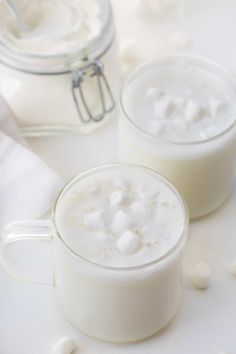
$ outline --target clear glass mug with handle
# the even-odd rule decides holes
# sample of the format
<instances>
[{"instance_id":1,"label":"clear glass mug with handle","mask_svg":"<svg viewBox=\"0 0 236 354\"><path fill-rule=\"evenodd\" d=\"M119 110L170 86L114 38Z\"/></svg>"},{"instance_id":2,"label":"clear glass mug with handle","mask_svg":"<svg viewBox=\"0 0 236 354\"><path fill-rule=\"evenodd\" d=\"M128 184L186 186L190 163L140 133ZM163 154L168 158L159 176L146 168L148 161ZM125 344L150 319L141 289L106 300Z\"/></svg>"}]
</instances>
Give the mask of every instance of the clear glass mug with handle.
<instances>
[{"instance_id":1,"label":"clear glass mug with handle","mask_svg":"<svg viewBox=\"0 0 236 354\"><path fill-rule=\"evenodd\" d=\"M76 328L91 336L105 341L122 342L132 342L146 338L156 333L166 325L171 320L178 310L182 296L182 266L183 252L187 237L188 221L188 213L184 202L174 187L166 180L155 172L140 166L121 164L114 164L96 167L80 174L65 186L58 196L52 209L51 220L21 221L10 224L3 230L0 247L0 260L5 269L15 278L31 281L35 283L54 286L58 302L66 317ZM66 241L65 236L58 230L57 219L58 208L63 201L64 196L82 181L88 177L93 176L101 171L108 173L117 170L127 171L132 169L135 173L140 170L162 181L174 194L177 198L183 211L183 230L176 244L167 253L151 262L135 266L127 267L105 266L87 259L70 247ZM12 247L18 249L23 241L46 241L52 245L53 255L51 274L46 274L44 279L40 273L32 280L20 273L12 259L11 254ZM28 257L25 261L29 262Z\"/></svg>"}]
</instances>

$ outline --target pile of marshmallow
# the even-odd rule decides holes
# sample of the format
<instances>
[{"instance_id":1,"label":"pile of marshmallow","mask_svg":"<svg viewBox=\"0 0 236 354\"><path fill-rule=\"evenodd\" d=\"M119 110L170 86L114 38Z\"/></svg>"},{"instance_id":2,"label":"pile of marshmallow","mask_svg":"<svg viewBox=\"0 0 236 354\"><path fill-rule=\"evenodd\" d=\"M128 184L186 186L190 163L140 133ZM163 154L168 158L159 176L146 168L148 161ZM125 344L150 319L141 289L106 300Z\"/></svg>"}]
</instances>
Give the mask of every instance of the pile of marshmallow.
<instances>
[{"instance_id":1,"label":"pile of marshmallow","mask_svg":"<svg viewBox=\"0 0 236 354\"><path fill-rule=\"evenodd\" d=\"M177 133L185 133L192 124L197 123L207 118L217 118L218 114L227 107L227 103L225 101L221 101L215 98L209 98L208 102L204 105L197 102L190 97L170 97L169 95L155 87L149 87L146 91L144 98L145 102L144 103L147 107L151 107L151 118L147 124L147 132L157 135L168 129L173 131L173 127ZM213 122L212 124L200 131L199 136L203 140L216 135L220 133L219 127Z\"/></svg>"},{"instance_id":2,"label":"pile of marshmallow","mask_svg":"<svg viewBox=\"0 0 236 354\"><path fill-rule=\"evenodd\" d=\"M202 290L208 288L210 284L211 275L211 271L209 266L208 263L204 262L198 262L194 267L192 273L192 280L195 287ZM230 274L235 277L236 277L236 261L235 261L230 265L229 270Z\"/></svg>"},{"instance_id":3,"label":"pile of marshmallow","mask_svg":"<svg viewBox=\"0 0 236 354\"><path fill-rule=\"evenodd\" d=\"M168 217L165 212L166 208L157 207L157 215L155 214L156 210L151 203L155 203L155 201L159 201L159 206L161 206L161 200L159 186L152 184L140 184L137 190L137 196L133 196L126 181L113 181L113 189L109 196L109 202L108 209L111 211L108 213L105 207L83 216L83 224L84 228L95 233L96 240L106 240L111 233L115 237L117 250L122 254L134 254L144 245L138 230L154 219L160 224L166 222ZM89 192L95 195L99 190L99 186L93 186L92 191L90 188Z\"/></svg>"}]
</instances>

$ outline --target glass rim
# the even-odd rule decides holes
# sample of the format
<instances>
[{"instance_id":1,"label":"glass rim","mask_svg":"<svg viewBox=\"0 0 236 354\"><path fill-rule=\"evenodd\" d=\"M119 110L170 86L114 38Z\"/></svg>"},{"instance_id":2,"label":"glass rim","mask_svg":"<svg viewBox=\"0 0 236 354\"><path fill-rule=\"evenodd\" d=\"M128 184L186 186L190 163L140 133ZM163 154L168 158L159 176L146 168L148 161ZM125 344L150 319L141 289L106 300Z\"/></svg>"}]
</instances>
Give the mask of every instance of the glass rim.
<instances>
[{"instance_id":1,"label":"glass rim","mask_svg":"<svg viewBox=\"0 0 236 354\"><path fill-rule=\"evenodd\" d=\"M19 66L12 65L8 63L8 59L13 60L36 60L41 61L42 65L45 65L45 71L46 75L48 73L46 64L44 63L48 60L60 60L63 62L59 65L63 66L63 63L67 63L71 61L73 63L83 59L85 56L97 51L102 44L107 34L113 20L113 13L111 4L109 0L103 0L106 5L107 9L106 17L102 26L101 30L98 35L88 40L85 45L82 45L79 49L71 51L67 53L51 54L52 55L45 54L25 53L13 48L0 39L0 51L1 55L5 50L5 53L2 57L0 61L2 64L10 67L14 69L23 71L28 72L27 68L24 69L21 67L28 64L22 62ZM114 34L111 35L111 41L113 40ZM29 74L33 72L33 70L29 70ZM42 74L45 73L41 71L38 73ZM35 69L35 73L39 72Z\"/></svg>"},{"instance_id":2,"label":"glass rim","mask_svg":"<svg viewBox=\"0 0 236 354\"><path fill-rule=\"evenodd\" d=\"M186 242L187 238L187 233L189 222L189 213L187 205L185 200L171 182L166 178L152 169L143 166L126 163L111 163L107 164L100 165L87 169L83 171L66 183L57 196L53 205L51 215L51 220L53 227L53 237L55 234L57 238L62 246L74 256L87 263L94 267L99 268L104 270L117 271L133 271L138 270L145 269L154 265L160 264L168 258L173 254ZM184 217L183 228L181 234L174 246L170 248L168 252L161 256L149 262L144 263L139 265L131 266L115 266L102 264L87 258L83 256L74 250L67 243L59 231L57 226L56 219L57 209L62 197L67 193L74 184L99 171L111 170L117 168L142 169L156 178L160 180L174 193L178 200L183 212L183 219Z\"/></svg>"},{"instance_id":3,"label":"glass rim","mask_svg":"<svg viewBox=\"0 0 236 354\"><path fill-rule=\"evenodd\" d=\"M233 129L236 125L236 117L234 120L228 127L221 132L211 137L202 140L198 140L190 142L186 142L176 141L158 136L155 136L147 132L137 125L126 111L124 101L125 91L130 81L138 74L142 73L142 71L152 66L161 64L161 62L165 60L176 59L183 59L197 61L201 63L210 65L215 68L219 70L229 79L235 84L235 97L236 95L236 80L232 72L226 68L222 65L213 60L206 57L202 56L187 54L173 54L171 55L166 55L160 56L155 59L147 60L140 64L129 73L127 77L123 83L120 91L119 102L120 109L126 119L132 126L137 131L146 137L146 138L154 140L156 142L158 141L164 143L174 146L196 146L206 144L210 142L214 141L220 138Z\"/></svg>"}]
</instances>

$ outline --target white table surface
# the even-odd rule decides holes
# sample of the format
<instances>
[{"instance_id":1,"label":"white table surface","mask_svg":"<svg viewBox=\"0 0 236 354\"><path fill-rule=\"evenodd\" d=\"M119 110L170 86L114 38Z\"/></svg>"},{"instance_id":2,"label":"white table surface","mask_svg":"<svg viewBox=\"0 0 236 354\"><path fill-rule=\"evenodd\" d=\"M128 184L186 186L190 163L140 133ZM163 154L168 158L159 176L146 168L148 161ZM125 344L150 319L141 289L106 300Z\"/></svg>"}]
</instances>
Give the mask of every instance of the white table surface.
<instances>
[{"instance_id":1,"label":"white table surface","mask_svg":"<svg viewBox=\"0 0 236 354\"><path fill-rule=\"evenodd\" d=\"M236 279L229 274L228 268L232 260L236 260L236 183L231 197L223 207L213 214L191 224L185 259L185 288L182 306L174 321L158 335L140 343L129 345L118 345L99 342L81 334L68 323L58 309L54 299L54 292L53 288L20 283L11 278L0 268L0 354L47 354L53 342L63 335L73 336L78 342L78 353L87 354L158 354L216 354L224 351L229 354L236 354ZM236 23L236 0L187 0L187 9L184 16L173 21L146 25L147 21L134 19L135 12L132 7L136 0L113 0L119 35L122 39L125 34L132 37L137 36L140 56L146 57L174 51L168 40L172 31L181 30L189 34L192 43L188 50L189 52L208 56L226 65L236 73L236 47L235 43ZM117 160L117 122L111 122L98 132L86 137L30 139L30 143L33 150L37 153L66 180L70 178L83 169L95 165ZM212 286L206 291L197 291L191 284L189 272L195 263L202 260L209 262L212 270ZM23 249L22 253L29 258L31 247Z\"/></svg>"}]
</instances>

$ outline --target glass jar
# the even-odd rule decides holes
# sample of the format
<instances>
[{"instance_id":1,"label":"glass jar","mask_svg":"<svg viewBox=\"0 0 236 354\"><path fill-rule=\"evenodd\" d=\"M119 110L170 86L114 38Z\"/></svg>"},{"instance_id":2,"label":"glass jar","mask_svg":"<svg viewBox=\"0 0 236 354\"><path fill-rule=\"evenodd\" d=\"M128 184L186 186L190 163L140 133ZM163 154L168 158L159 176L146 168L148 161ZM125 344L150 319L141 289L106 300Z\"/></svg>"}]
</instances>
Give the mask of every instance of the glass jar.
<instances>
[{"instance_id":1,"label":"glass jar","mask_svg":"<svg viewBox=\"0 0 236 354\"><path fill-rule=\"evenodd\" d=\"M64 54L40 55L23 53L11 46L4 40L0 40L0 93L8 103L24 135L29 136L52 135L64 133L89 133L102 125L112 116L116 115L116 102L120 73L117 46L111 5L108 0L96 0L100 7L101 31L93 38L87 41L75 51Z\"/></svg>"},{"instance_id":2,"label":"glass jar","mask_svg":"<svg viewBox=\"0 0 236 354\"><path fill-rule=\"evenodd\" d=\"M3 230L0 251L0 259L3 265L14 277L39 283L39 277L45 285L45 280L55 287L56 295L60 306L69 321L81 331L93 337L107 341L122 342L131 342L141 340L158 332L173 318L177 311L182 298L182 268L183 252L186 243L188 231L188 212L182 198L171 184L155 172L139 166L115 164L96 167L82 173L64 187L54 204L50 221L21 221L10 224ZM119 171L131 173L142 172L162 182L177 199L182 210L183 226L174 245L165 253L146 263L135 266L119 266L105 265L87 258L73 248L66 239L66 235L59 231L58 222L60 208L64 201L64 197L82 181L100 172ZM37 273L37 267L29 267L30 257L27 257L27 262L21 274L20 266L24 260L17 261L17 255L13 256L14 250L18 253L18 245L25 241L30 244L29 240L40 241L51 241L53 248L53 270L49 276L42 279L41 271ZM25 270L33 271L29 278Z\"/></svg>"},{"instance_id":3,"label":"glass jar","mask_svg":"<svg viewBox=\"0 0 236 354\"><path fill-rule=\"evenodd\" d=\"M230 72L212 61L204 58L187 55L174 55L147 62L140 66L131 73L124 85L121 95L121 106L122 114L119 127L119 153L121 161L145 166L155 170L170 180L184 197L187 202L190 214L192 219L201 217L211 212L217 208L227 199L231 192L232 188L235 168L236 146L236 123L234 115L231 123L227 128L216 135L202 140L190 142L173 141L161 136L155 136L145 131L136 123L134 115L128 107L134 108L139 102L134 96L130 97L135 92L134 87L144 87L151 84L146 79L146 75L156 80L156 70L163 68L188 67L199 68L205 72L205 75L211 73L221 80L232 91L232 95L236 98L236 84L235 79ZM151 86L155 85L152 81Z\"/></svg>"}]
</instances>

